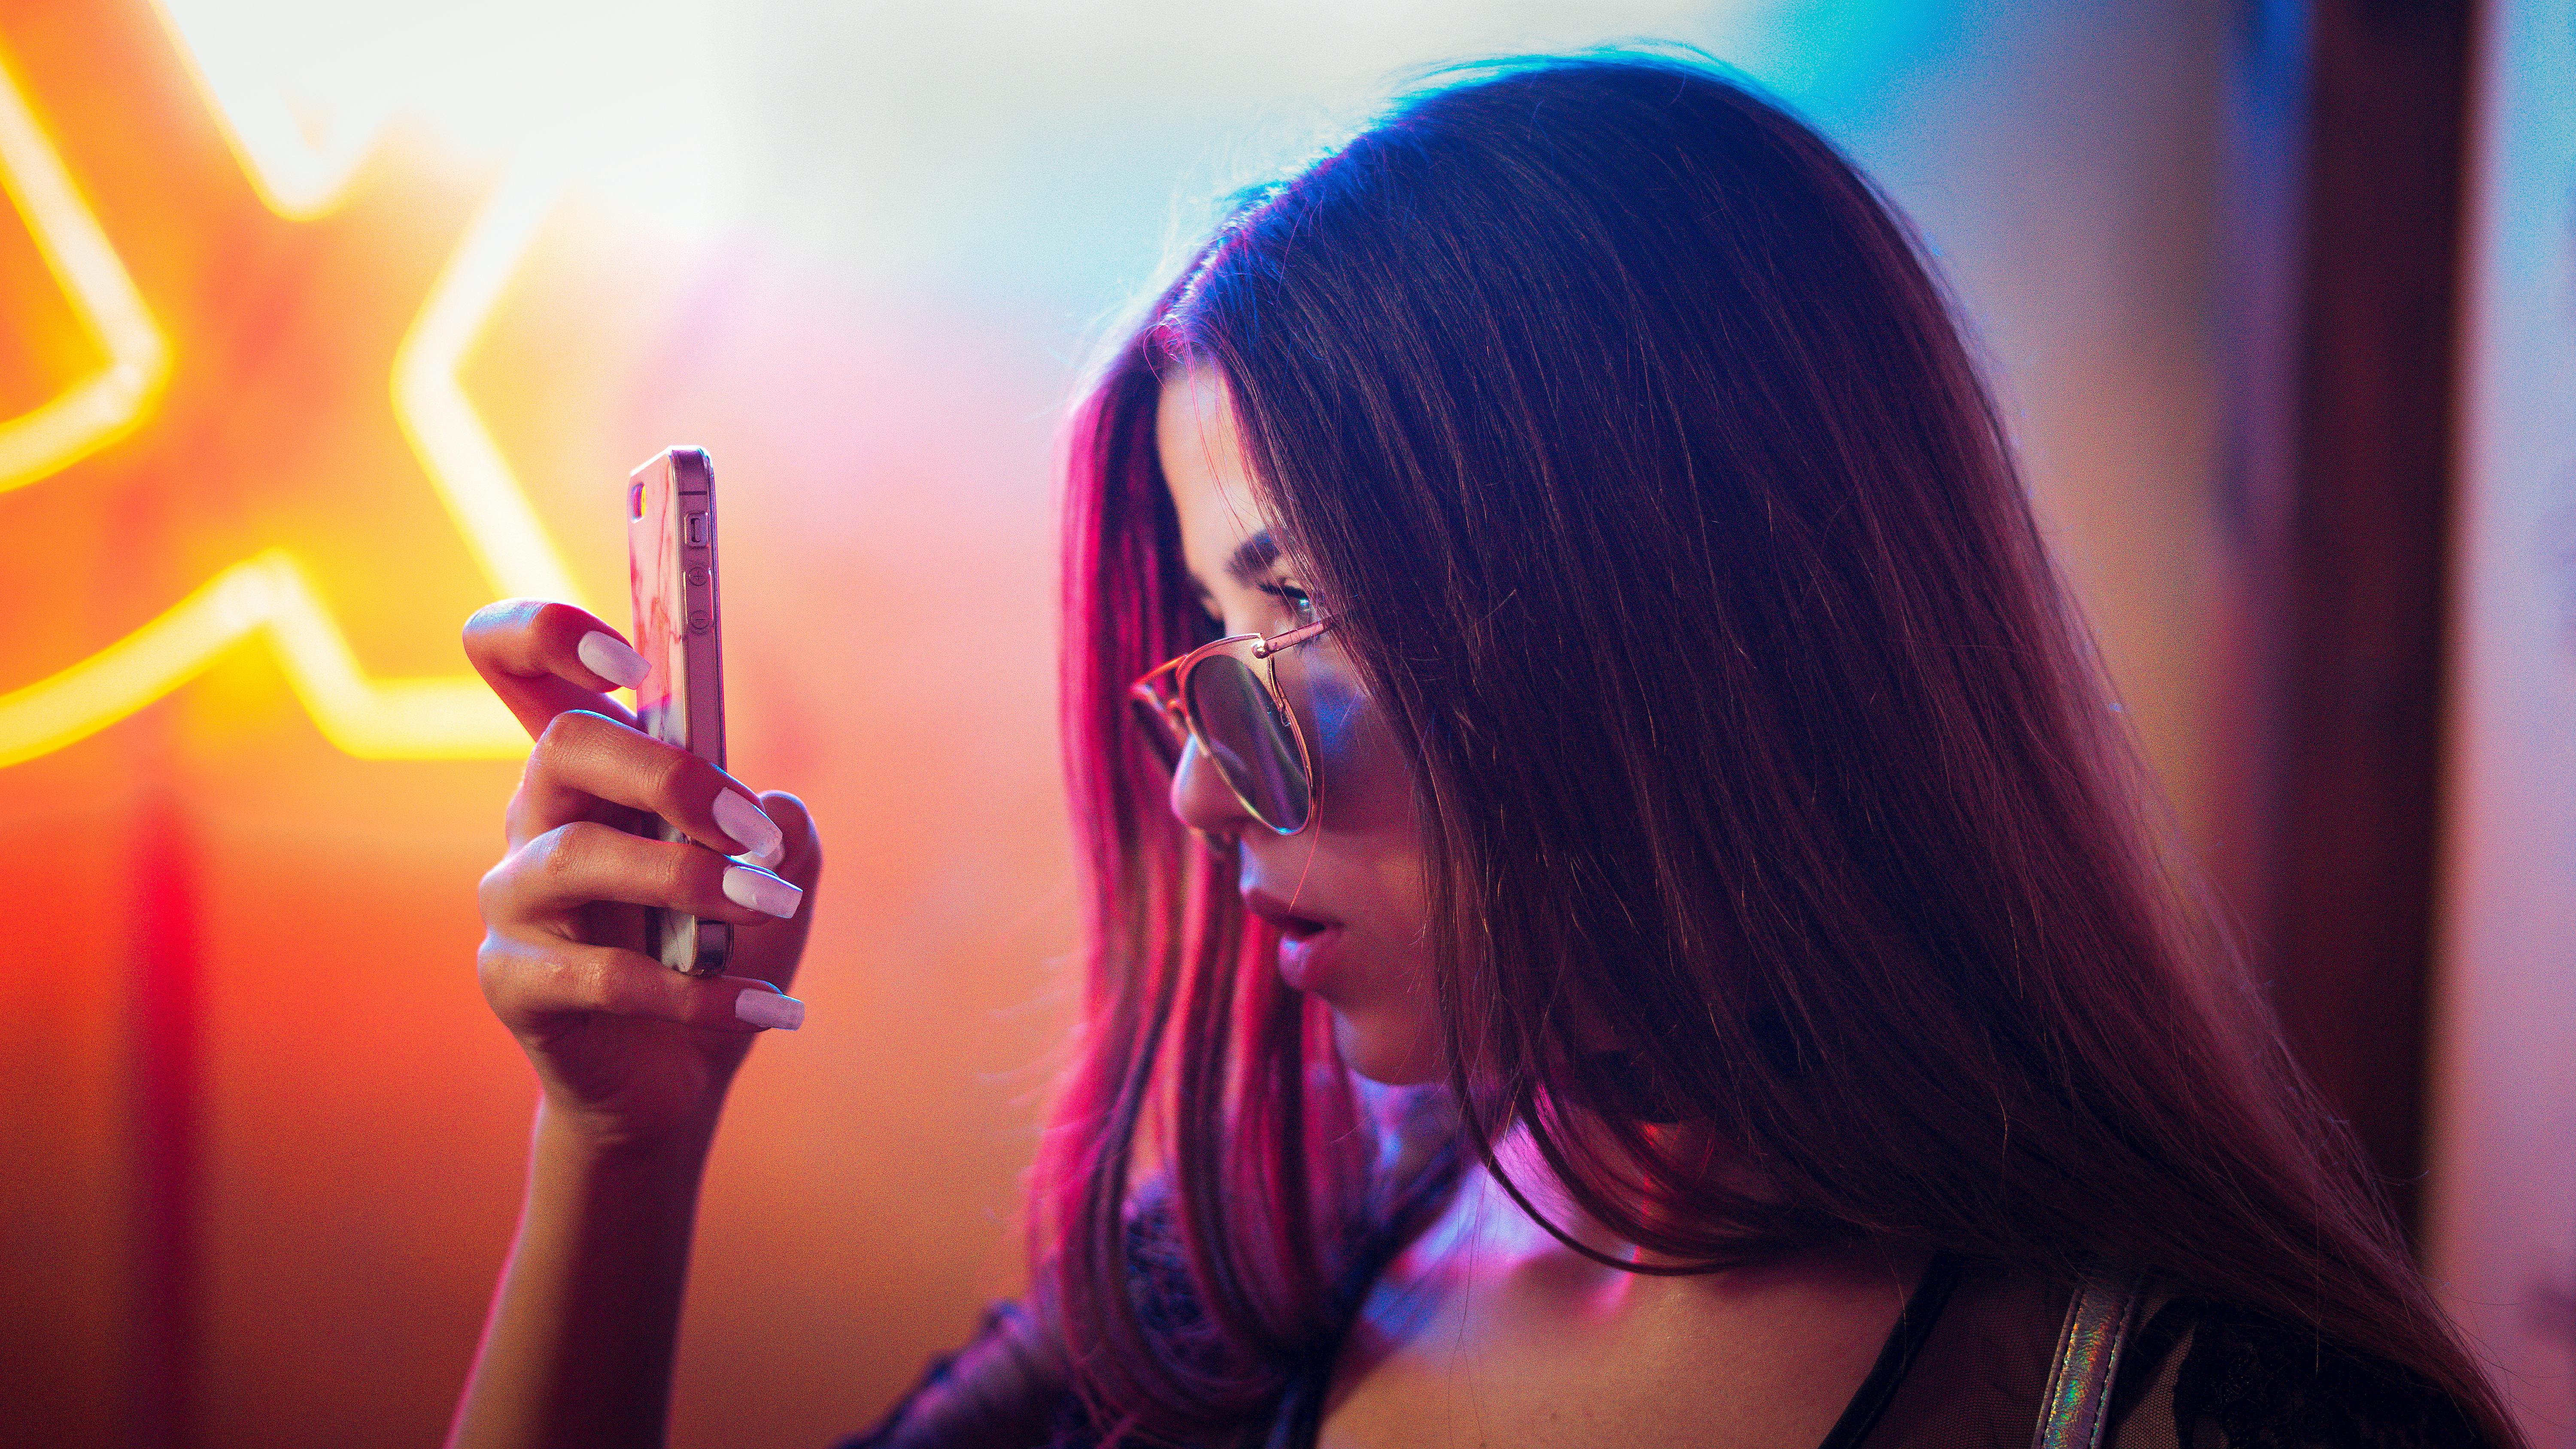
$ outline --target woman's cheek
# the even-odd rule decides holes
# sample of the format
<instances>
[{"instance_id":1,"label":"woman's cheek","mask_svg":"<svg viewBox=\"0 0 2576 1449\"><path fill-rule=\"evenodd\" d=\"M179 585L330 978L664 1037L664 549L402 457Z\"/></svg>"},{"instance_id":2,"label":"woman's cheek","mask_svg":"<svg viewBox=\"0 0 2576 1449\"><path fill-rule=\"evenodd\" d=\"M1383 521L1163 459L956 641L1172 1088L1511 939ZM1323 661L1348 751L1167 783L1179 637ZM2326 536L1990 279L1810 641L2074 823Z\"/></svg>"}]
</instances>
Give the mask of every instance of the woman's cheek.
<instances>
[{"instance_id":1,"label":"woman's cheek","mask_svg":"<svg viewBox=\"0 0 2576 1449\"><path fill-rule=\"evenodd\" d=\"M1427 957L1429 949L1427 879L1419 849L1385 854L1375 862L1377 880L1373 893L1382 903L1389 925L1389 937L1418 956Z\"/></svg>"},{"instance_id":2,"label":"woman's cheek","mask_svg":"<svg viewBox=\"0 0 2576 1449\"><path fill-rule=\"evenodd\" d=\"M1337 666L1304 669L1283 681L1308 730L1322 784L1324 826L1374 851L1416 851L1418 846L1411 773L1382 710L1358 685L1348 668Z\"/></svg>"},{"instance_id":3,"label":"woman's cheek","mask_svg":"<svg viewBox=\"0 0 2576 1449\"><path fill-rule=\"evenodd\" d=\"M1366 1055L1374 1069L1363 1074L1391 1084L1424 1080L1436 1075L1441 1039L1428 940L1420 901L1418 861L1386 864L1381 888L1372 904L1376 907L1366 963L1365 982L1353 995L1354 1036L1365 1036Z\"/></svg>"}]
</instances>

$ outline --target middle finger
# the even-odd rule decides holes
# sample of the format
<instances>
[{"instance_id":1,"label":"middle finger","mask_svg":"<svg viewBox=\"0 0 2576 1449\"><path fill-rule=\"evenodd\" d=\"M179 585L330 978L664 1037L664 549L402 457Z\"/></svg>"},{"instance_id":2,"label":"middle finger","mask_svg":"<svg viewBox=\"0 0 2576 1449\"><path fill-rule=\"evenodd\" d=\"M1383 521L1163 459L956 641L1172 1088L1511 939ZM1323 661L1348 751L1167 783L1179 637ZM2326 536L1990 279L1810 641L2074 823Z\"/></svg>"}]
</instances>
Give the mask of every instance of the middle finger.
<instances>
[{"instance_id":1,"label":"middle finger","mask_svg":"<svg viewBox=\"0 0 2576 1449\"><path fill-rule=\"evenodd\" d=\"M518 850L484 880L483 903L487 921L563 921L590 903L607 901L680 910L705 918L751 925L770 918L793 919L802 903L803 890L770 872L733 861L692 844L649 840L597 822L576 821L547 832Z\"/></svg>"},{"instance_id":2,"label":"middle finger","mask_svg":"<svg viewBox=\"0 0 2576 1449\"><path fill-rule=\"evenodd\" d=\"M617 721L586 711L569 711L555 717L538 740L508 814L508 839L514 848L571 821L599 819L601 802L661 817L693 841L723 854L746 854L773 865L784 850L784 833L762 810L752 793L716 766Z\"/></svg>"}]
</instances>

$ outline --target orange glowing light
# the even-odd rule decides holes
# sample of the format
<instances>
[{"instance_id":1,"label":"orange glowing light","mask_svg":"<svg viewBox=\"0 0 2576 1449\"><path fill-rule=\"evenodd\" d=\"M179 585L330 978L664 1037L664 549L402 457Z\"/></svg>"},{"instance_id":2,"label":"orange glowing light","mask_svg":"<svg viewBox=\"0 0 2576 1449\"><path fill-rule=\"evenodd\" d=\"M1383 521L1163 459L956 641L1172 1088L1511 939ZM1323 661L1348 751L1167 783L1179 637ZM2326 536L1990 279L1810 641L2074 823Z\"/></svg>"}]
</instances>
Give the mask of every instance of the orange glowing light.
<instances>
[{"instance_id":1,"label":"orange glowing light","mask_svg":"<svg viewBox=\"0 0 2576 1449\"><path fill-rule=\"evenodd\" d=\"M4 57L0 57L0 184L26 223L45 261L108 360L98 372L23 415L0 422L0 493L42 479L131 431L149 411L169 373L169 349L131 279L37 121ZM0 756L9 748L6 736L0 734Z\"/></svg>"},{"instance_id":2,"label":"orange glowing light","mask_svg":"<svg viewBox=\"0 0 2576 1449\"><path fill-rule=\"evenodd\" d=\"M236 645L260 635L272 646L300 702L334 746L364 758L505 758L527 749L518 727L473 676L372 680L360 667L330 609L289 552L272 548L227 569L152 621L75 665L0 696L0 767L43 755L94 733L179 688ZM444 505L496 593L581 600L569 571L458 381L457 371L559 191L549 172L524 162L508 170L458 244L397 350L390 380L395 415ZM144 302L6 67L0 64L0 176L54 273L111 360L102 371L28 414L0 424L0 492L42 479L131 431L143 421L169 373L169 351ZM294 220L321 215L344 190L376 123L322 153L273 125L285 112L200 55L197 69L253 186L272 211ZM205 27L183 27L165 10L182 49L195 45Z\"/></svg>"}]
</instances>

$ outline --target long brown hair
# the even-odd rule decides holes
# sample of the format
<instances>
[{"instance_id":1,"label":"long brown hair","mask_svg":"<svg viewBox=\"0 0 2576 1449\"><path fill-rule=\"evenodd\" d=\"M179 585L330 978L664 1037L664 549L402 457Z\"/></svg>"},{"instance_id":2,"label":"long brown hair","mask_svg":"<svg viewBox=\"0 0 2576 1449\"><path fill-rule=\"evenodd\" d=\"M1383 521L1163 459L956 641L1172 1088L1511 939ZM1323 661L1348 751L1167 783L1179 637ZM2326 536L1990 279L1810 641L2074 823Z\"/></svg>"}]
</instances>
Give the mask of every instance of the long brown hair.
<instances>
[{"instance_id":1,"label":"long brown hair","mask_svg":"<svg viewBox=\"0 0 2576 1449\"><path fill-rule=\"evenodd\" d=\"M1235 901L1230 865L1173 822L1122 704L1128 681L1201 636L1153 443L1156 397L1175 366L1213 367L1232 390L1254 477L1415 769L1432 872L1439 1004L1467 1150L1522 1122L1582 1208L1619 1235L1700 1272L1854 1235L1882 1235L2062 1276L2099 1257L2155 1269L2180 1289L2257 1309L2404 1368L2448 1393L2498 1446L2516 1436L2424 1288L2349 1136L2306 1089L2239 964L2177 866L2087 636L2043 549L1999 419L1912 235L1860 173L1806 126L1706 66L1634 54L1502 63L1451 76L1282 186L1245 198L1108 365L1076 418L1067 503L1065 726L1090 909L1084 1036L1035 1185L1034 1250L1079 1383L1103 1424L1172 1440L1240 1428L1339 1341L1366 1275L1437 1197L1434 1176L1392 1182L1317 1008L1279 986L1266 933ZM1192 1308L1175 1316L1133 1287L1160 1274ZM1706 1171L1709 1140L1751 1175Z\"/></svg>"}]
</instances>

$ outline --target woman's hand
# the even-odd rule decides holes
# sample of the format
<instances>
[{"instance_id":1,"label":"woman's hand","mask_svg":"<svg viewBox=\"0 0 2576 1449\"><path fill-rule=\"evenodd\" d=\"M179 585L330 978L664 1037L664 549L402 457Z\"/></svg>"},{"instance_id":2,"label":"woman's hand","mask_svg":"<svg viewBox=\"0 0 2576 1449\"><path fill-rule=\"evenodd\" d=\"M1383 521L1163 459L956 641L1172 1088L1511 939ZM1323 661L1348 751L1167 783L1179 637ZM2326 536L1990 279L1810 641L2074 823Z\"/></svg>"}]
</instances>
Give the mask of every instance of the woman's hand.
<instances>
[{"instance_id":1,"label":"woman's hand","mask_svg":"<svg viewBox=\"0 0 2576 1449\"><path fill-rule=\"evenodd\" d=\"M633 682L638 658L608 626L571 605L519 600L487 605L467 623L463 643L474 666L537 741L506 817L507 852L481 883L480 904L487 931L478 962L484 994L536 1066L550 1114L601 1148L655 1147L710 1133L728 1083L762 1027L801 1021L802 1007L786 997L806 940L821 857L814 827L800 801L779 791L754 798L722 770L645 734L607 691ZM735 927L727 977L691 978L644 954L646 908L668 906ZM688 840L666 843L633 832L656 814L679 828ZM726 858L751 855L770 869Z\"/></svg>"}]
</instances>

